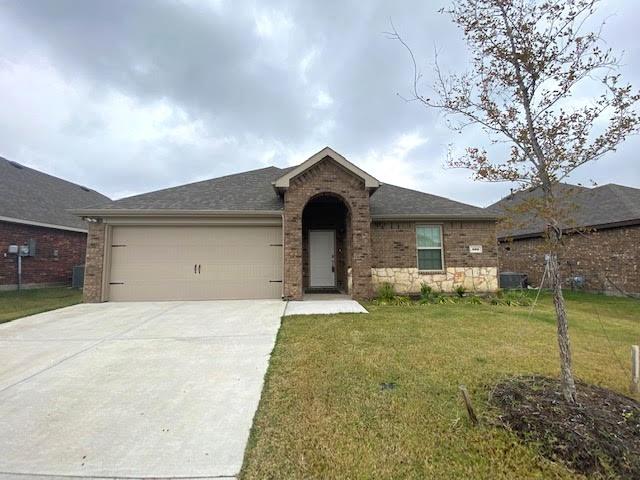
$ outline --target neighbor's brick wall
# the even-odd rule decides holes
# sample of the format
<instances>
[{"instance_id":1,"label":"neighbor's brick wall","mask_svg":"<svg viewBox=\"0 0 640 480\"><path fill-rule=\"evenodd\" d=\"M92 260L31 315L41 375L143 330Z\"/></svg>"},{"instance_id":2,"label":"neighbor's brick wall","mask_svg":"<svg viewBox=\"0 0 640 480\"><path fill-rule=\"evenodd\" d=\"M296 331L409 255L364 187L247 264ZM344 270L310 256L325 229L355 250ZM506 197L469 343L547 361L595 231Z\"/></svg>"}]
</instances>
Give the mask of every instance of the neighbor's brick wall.
<instances>
[{"instance_id":1,"label":"neighbor's brick wall","mask_svg":"<svg viewBox=\"0 0 640 480\"><path fill-rule=\"evenodd\" d=\"M460 222L441 222L443 232L444 262L444 267L498 267L496 233L496 224L492 221L462 221ZM430 223L424 222L372 222L371 233L371 246L372 268L406 268L417 267L416 236L416 225ZM480 254L470 254L468 245L482 245L484 251Z\"/></svg>"},{"instance_id":2,"label":"neighbor's brick wall","mask_svg":"<svg viewBox=\"0 0 640 480\"><path fill-rule=\"evenodd\" d=\"M0 288L14 288L17 284L17 272L16 255L5 255L10 244L24 245L31 239L36 239L36 257L22 257L22 283L26 286L33 286L51 284L71 284L72 272L72 266L83 265L85 256L86 234L84 233L0 221Z\"/></svg>"},{"instance_id":3,"label":"neighbor's brick wall","mask_svg":"<svg viewBox=\"0 0 640 480\"><path fill-rule=\"evenodd\" d=\"M303 261L302 218L303 210L308 201L315 196L323 193L336 194L345 202L350 210L349 220L347 226L347 268L352 268L352 296L357 299L369 298L372 293L371 279L370 226L369 195L362 180L341 167L329 157L327 157L291 181L284 198L284 296L290 299L301 299L303 295Z\"/></svg>"},{"instance_id":4,"label":"neighbor's brick wall","mask_svg":"<svg viewBox=\"0 0 640 480\"><path fill-rule=\"evenodd\" d=\"M559 257L562 275L565 281L571 277L581 275L585 277L587 290L615 294L620 293L613 284L619 287L627 293L640 294L640 225L595 231L591 233L565 235L563 241L563 248ZM528 274L530 282L534 285L539 285L544 269L545 243L542 238L532 238L500 243L499 253L500 271L514 271Z\"/></svg>"},{"instance_id":5,"label":"neighbor's brick wall","mask_svg":"<svg viewBox=\"0 0 640 480\"><path fill-rule=\"evenodd\" d=\"M106 225L102 222L98 223L89 223L89 229L87 241L86 263L83 295L84 293L84 301L88 303L96 303L102 301L102 280L104 260L104 250L106 229Z\"/></svg>"}]
</instances>

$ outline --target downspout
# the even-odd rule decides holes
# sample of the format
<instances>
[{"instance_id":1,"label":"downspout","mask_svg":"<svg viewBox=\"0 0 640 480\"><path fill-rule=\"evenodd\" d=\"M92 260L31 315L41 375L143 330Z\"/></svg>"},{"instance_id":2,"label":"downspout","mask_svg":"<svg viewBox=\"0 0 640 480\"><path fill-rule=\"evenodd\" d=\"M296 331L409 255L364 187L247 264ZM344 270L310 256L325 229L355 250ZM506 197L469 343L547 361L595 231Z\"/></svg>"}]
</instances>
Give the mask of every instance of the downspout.
<instances>
[{"instance_id":1,"label":"downspout","mask_svg":"<svg viewBox=\"0 0 640 480\"><path fill-rule=\"evenodd\" d=\"M17 284L17 290L19 291L21 290L22 278L22 257L18 251L17 260L17 277L18 275Z\"/></svg>"}]
</instances>

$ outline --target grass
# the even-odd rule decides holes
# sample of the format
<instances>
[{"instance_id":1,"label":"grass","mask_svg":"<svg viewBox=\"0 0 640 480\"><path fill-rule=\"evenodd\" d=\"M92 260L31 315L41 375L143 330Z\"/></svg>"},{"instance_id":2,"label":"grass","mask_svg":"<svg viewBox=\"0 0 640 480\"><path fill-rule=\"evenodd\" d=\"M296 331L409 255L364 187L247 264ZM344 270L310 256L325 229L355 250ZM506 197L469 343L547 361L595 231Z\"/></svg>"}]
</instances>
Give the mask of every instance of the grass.
<instances>
[{"instance_id":1,"label":"grass","mask_svg":"<svg viewBox=\"0 0 640 480\"><path fill-rule=\"evenodd\" d=\"M258 412L255 417L241 479L332 478L424 478L447 479L474 478L509 479L536 478L583 478L562 465L545 460L534 446L523 443L512 433L484 422L476 429L469 424L457 387L465 383L481 418L494 418L496 414L487 404L491 387L502 378L519 374L559 375L553 306L549 296L543 295L531 318L527 307L459 304L396 306L367 305L370 315L297 316L284 318L271 360ZM621 392L628 393L630 344L640 342L640 301L570 292L567 296L575 375L583 380ZM382 384L394 383L397 387L382 389Z\"/></svg>"},{"instance_id":2,"label":"grass","mask_svg":"<svg viewBox=\"0 0 640 480\"><path fill-rule=\"evenodd\" d=\"M53 288L31 289L19 291L8 291L0 292L0 324L19 318L80 303L82 300L82 291L65 287L59 288Z\"/></svg>"}]
</instances>

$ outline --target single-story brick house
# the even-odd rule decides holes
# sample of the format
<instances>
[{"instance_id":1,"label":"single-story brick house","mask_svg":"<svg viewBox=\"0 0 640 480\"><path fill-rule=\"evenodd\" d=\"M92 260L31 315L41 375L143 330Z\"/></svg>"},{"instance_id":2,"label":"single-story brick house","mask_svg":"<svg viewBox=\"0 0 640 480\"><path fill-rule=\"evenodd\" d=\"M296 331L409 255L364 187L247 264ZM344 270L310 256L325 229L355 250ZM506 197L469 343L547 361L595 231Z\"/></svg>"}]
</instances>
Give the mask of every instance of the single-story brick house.
<instances>
[{"instance_id":1,"label":"single-story brick house","mask_svg":"<svg viewBox=\"0 0 640 480\"><path fill-rule=\"evenodd\" d=\"M458 285L464 285L468 290L491 291L497 289L497 251L494 214L482 209L440 197L382 183L327 147L297 166L283 169L270 167L139 195L76 211L90 222L85 277L85 298L87 302L148 300L264 298L300 299L308 291L342 291L357 299L371 298L380 282L392 282L399 292L418 292L423 281L440 290L451 291Z\"/></svg>"},{"instance_id":2,"label":"single-story brick house","mask_svg":"<svg viewBox=\"0 0 640 480\"><path fill-rule=\"evenodd\" d=\"M570 224L564 236L560 260L561 271L567 286L577 286L576 277L584 282L583 289L590 291L612 294L631 294L640 295L640 189L613 184L609 184L593 188L567 184L559 184L557 193L572 210ZM521 214L512 215L514 227L498 229L500 270L526 273L531 284L539 285L542 280L545 262L545 243L543 237L543 224L535 221L521 222ZM507 217L510 208L532 195L540 194L538 188L507 196L488 208Z\"/></svg>"},{"instance_id":3,"label":"single-story brick house","mask_svg":"<svg viewBox=\"0 0 640 480\"><path fill-rule=\"evenodd\" d=\"M21 247L31 244L32 248L31 255L21 257L21 288L29 288L71 284L72 266L84 264L87 232L87 223L67 210L110 200L106 196L87 188L38 171L0 157L0 290L9 290L18 288L18 259L16 254L10 251L10 245Z\"/></svg>"}]
</instances>

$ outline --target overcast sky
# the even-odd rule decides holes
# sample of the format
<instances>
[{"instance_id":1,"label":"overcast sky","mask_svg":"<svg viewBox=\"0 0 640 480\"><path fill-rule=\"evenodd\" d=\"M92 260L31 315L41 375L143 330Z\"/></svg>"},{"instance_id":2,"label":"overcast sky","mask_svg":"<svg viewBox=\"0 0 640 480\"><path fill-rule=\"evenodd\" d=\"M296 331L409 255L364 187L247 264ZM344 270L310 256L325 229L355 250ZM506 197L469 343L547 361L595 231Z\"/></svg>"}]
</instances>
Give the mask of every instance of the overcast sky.
<instances>
[{"instance_id":1,"label":"overcast sky","mask_svg":"<svg viewBox=\"0 0 640 480\"><path fill-rule=\"evenodd\" d=\"M469 172L444 169L447 147L488 146L488 140L474 132L457 136L448 130L442 117L413 103L405 103L397 94L408 94L412 72L405 53L398 44L385 38L390 18L414 49L428 82L434 47L439 51L439 61L453 72L463 70L467 63L460 32L437 10L447 2L370 0L276 1L201 0L141 1L0 0L0 155L57 176L94 188L114 198L271 165L282 167L298 163L328 144L382 181L434 193L485 207L508 192L509 186L472 182ZM622 75L640 89L640 43L637 35L640 1L605 0L598 14L608 18L604 34L609 46L625 52ZM572 179L577 182L617 183L640 188L639 137L633 137L616 152L581 170Z\"/></svg>"}]
</instances>

